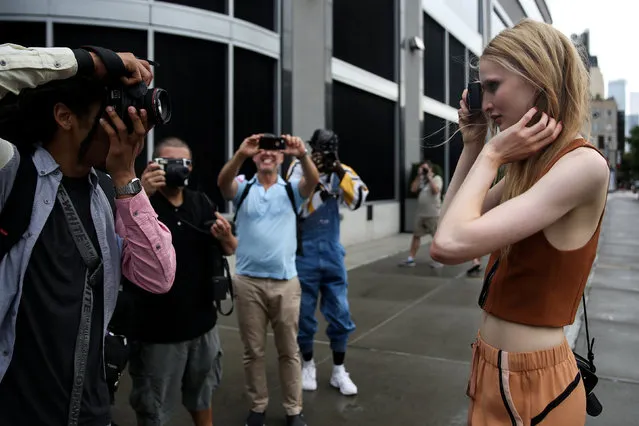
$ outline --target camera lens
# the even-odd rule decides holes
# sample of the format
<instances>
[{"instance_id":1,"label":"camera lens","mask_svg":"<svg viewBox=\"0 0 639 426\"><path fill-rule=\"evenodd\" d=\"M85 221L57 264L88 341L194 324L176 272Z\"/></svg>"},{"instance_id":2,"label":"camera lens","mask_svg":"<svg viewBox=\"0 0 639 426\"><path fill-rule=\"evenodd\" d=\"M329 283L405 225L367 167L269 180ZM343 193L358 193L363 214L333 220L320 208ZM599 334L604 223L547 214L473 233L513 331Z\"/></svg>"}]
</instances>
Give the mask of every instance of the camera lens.
<instances>
[{"instance_id":1,"label":"camera lens","mask_svg":"<svg viewBox=\"0 0 639 426\"><path fill-rule=\"evenodd\" d=\"M149 117L151 122L156 125L165 125L171 120L171 104L169 95L166 90L159 88L154 88L146 93L144 101L144 107L149 113Z\"/></svg>"}]
</instances>

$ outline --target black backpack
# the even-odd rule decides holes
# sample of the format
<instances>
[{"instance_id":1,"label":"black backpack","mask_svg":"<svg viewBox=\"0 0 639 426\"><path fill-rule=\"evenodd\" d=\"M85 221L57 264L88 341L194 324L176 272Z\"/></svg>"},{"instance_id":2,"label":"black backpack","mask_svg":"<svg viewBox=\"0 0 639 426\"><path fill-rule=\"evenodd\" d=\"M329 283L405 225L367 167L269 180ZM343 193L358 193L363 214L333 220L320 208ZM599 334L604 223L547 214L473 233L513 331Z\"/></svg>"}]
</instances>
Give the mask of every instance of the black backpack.
<instances>
[{"instance_id":1,"label":"black backpack","mask_svg":"<svg viewBox=\"0 0 639 426\"><path fill-rule=\"evenodd\" d=\"M302 224L303 220L297 208L295 203L295 199L293 191L292 186L288 180L285 187L288 197L294 212L296 216L296 227L297 245L297 249L296 254L299 256L303 255L302 232ZM254 182L249 182L245 187L242 193L235 209L235 213L233 219L233 225L236 226L237 222L237 217L239 210L241 206L248 194L250 189Z\"/></svg>"}]
</instances>

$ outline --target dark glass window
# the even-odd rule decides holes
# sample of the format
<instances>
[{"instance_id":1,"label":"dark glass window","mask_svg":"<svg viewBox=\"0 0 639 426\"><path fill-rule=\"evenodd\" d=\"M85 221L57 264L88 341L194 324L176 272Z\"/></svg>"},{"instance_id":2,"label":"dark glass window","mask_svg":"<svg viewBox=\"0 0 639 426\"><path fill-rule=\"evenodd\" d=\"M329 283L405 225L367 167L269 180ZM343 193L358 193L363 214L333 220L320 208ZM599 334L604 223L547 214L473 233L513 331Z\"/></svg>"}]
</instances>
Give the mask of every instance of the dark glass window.
<instances>
[{"instance_id":1,"label":"dark glass window","mask_svg":"<svg viewBox=\"0 0 639 426\"><path fill-rule=\"evenodd\" d=\"M466 63L465 57L466 51L465 46L452 36L449 34L449 105L456 109L459 108L459 101L465 87Z\"/></svg>"},{"instance_id":2,"label":"dark glass window","mask_svg":"<svg viewBox=\"0 0 639 426\"><path fill-rule=\"evenodd\" d=\"M380 76L389 80L395 81L396 34L395 16L396 2L392 0L341 0L333 2L333 56Z\"/></svg>"},{"instance_id":3,"label":"dark glass window","mask_svg":"<svg viewBox=\"0 0 639 426\"><path fill-rule=\"evenodd\" d=\"M146 57L148 54L147 50L148 44L147 33L146 31L113 27L105 27L90 25L62 24L54 24L54 45L58 47L64 47L77 48L83 45L95 45L121 52L131 52L140 57ZM147 153L145 148L140 154L136 160L136 172L139 176L146 166L147 158Z\"/></svg>"},{"instance_id":4,"label":"dark glass window","mask_svg":"<svg viewBox=\"0 0 639 426\"><path fill-rule=\"evenodd\" d=\"M205 191L223 211L225 207L217 186L217 177L226 160L226 81L227 45L215 42L155 32L155 59L162 65L156 69L156 86L161 87L168 91L172 99L172 119L168 125L156 127L154 140L159 143L163 138L171 136L184 140L191 148L193 155L193 173L189 183L191 187ZM194 77L194 70L206 70L206 76Z\"/></svg>"},{"instance_id":5,"label":"dark glass window","mask_svg":"<svg viewBox=\"0 0 639 426\"><path fill-rule=\"evenodd\" d=\"M43 22L27 22L5 21L0 21L0 43L10 43L20 45L26 47L46 47L46 24Z\"/></svg>"},{"instance_id":6,"label":"dark glass window","mask_svg":"<svg viewBox=\"0 0 639 426\"><path fill-rule=\"evenodd\" d=\"M424 40L425 44L424 59L424 83L425 95L441 102L445 102L445 70L444 43L445 31L443 27L436 22L428 15L424 13Z\"/></svg>"},{"instance_id":7,"label":"dark glass window","mask_svg":"<svg viewBox=\"0 0 639 426\"><path fill-rule=\"evenodd\" d=\"M346 164L352 167L359 174L370 189L369 201L395 199L395 102L385 99L338 82L334 82L333 87L334 130L340 138L339 157Z\"/></svg>"},{"instance_id":8,"label":"dark glass window","mask_svg":"<svg viewBox=\"0 0 639 426\"><path fill-rule=\"evenodd\" d=\"M257 1L253 0L234 0L234 16L238 18L255 24L270 30L275 31L276 27L276 4L275 0L261 0Z\"/></svg>"},{"instance_id":9,"label":"dark glass window","mask_svg":"<svg viewBox=\"0 0 639 426\"><path fill-rule=\"evenodd\" d=\"M228 13L227 0L161 0L165 2L182 5L206 10L224 14Z\"/></svg>"},{"instance_id":10,"label":"dark glass window","mask_svg":"<svg viewBox=\"0 0 639 426\"><path fill-rule=\"evenodd\" d=\"M236 150L245 138L253 134L264 133L276 133L276 62L273 58L248 50L235 47L234 52L234 147ZM252 177L256 170L254 163L250 159L245 162L240 171L248 177Z\"/></svg>"},{"instance_id":11,"label":"dark glass window","mask_svg":"<svg viewBox=\"0 0 639 426\"><path fill-rule=\"evenodd\" d=\"M422 145L424 160L429 160L440 167L442 171L442 179L443 175L445 167L445 145L441 144L446 140L446 129L447 122L445 119L426 113L424 115L423 136Z\"/></svg>"},{"instance_id":12,"label":"dark glass window","mask_svg":"<svg viewBox=\"0 0 639 426\"><path fill-rule=\"evenodd\" d=\"M450 134L450 140L448 141L449 151L449 171L451 180L455 170L461 154L463 147L463 139L461 134L458 130L459 126L453 122L448 122L448 126Z\"/></svg>"}]
</instances>

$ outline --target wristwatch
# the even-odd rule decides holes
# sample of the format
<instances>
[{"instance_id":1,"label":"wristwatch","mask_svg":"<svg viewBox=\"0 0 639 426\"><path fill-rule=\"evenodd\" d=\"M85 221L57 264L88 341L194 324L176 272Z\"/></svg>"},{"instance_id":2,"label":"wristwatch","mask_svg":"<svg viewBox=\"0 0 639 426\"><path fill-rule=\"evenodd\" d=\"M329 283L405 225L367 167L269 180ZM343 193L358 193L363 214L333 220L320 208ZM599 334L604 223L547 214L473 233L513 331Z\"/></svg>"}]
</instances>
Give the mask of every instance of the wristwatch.
<instances>
[{"instance_id":1,"label":"wristwatch","mask_svg":"<svg viewBox=\"0 0 639 426\"><path fill-rule=\"evenodd\" d=\"M142 185L140 179L134 177L130 182L123 186L115 188L116 196L131 195L135 195L142 191Z\"/></svg>"}]
</instances>

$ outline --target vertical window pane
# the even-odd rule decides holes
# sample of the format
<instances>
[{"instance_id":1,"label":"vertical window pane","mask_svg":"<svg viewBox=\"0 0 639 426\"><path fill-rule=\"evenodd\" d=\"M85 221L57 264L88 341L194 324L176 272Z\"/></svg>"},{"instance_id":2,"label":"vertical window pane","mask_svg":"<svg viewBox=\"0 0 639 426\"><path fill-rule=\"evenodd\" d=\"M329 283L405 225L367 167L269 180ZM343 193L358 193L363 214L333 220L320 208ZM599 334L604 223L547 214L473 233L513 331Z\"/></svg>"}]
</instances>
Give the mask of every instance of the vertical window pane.
<instances>
[{"instance_id":1,"label":"vertical window pane","mask_svg":"<svg viewBox=\"0 0 639 426\"><path fill-rule=\"evenodd\" d=\"M465 86L465 81L466 65L465 56L466 50L463 44L449 34L449 105L455 108L459 108L459 101Z\"/></svg>"},{"instance_id":2,"label":"vertical window pane","mask_svg":"<svg viewBox=\"0 0 639 426\"><path fill-rule=\"evenodd\" d=\"M168 91L172 99L172 119L168 125L156 127L154 139L156 144L166 137L177 137L185 141L191 148L194 160L192 177L188 186L206 192L223 211L225 206L217 186L217 177L226 159L226 81L227 45L215 42L155 32L155 59L162 65L156 69L155 85ZM197 76L193 70L207 70L205 75Z\"/></svg>"},{"instance_id":3,"label":"vertical window pane","mask_svg":"<svg viewBox=\"0 0 639 426\"><path fill-rule=\"evenodd\" d=\"M444 28L437 23L428 15L424 13L424 39L425 43L424 60L424 80L425 95L441 102L445 102L445 70L444 41L445 33Z\"/></svg>"},{"instance_id":4,"label":"vertical window pane","mask_svg":"<svg viewBox=\"0 0 639 426\"><path fill-rule=\"evenodd\" d=\"M333 90L334 128L340 139L339 157L341 161L350 166L359 174L369 187L371 192L367 200L386 200L395 199L395 103L341 83L334 81Z\"/></svg>"},{"instance_id":5,"label":"vertical window pane","mask_svg":"<svg viewBox=\"0 0 639 426\"><path fill-rule=\"evenodd\" d=\"M395 70L396 45L395 0L340 0L333 2L333 55L338 58L389 80L396 81Z\"/></svg>"},{"instance_id":6,"label":"vertical window pane","mask_svg":"<svg viewBox=\"0 0 639 426\"><path fill-rule=\"evenodd\" d=\"M264 133L276 133L276 90L275 86L276 78L276 61L272 58L255 52L235 47L234 52L234 148L238 149L243 139L253 134ZM249 159L244 164L240 172L250 177L254 174L256 169L253 161Z\"/></svg>"},{"instance_id":7,"label":"vertical window pane","mask_svg":"<svg viewBox=\"0 0 639 426\"><path fill-rule=\"evenodd\" d=\"M446 120L436 116L426 113L424 115L424 132L422 144L423 154L425 160L429 160L441 168L442 172L442 178L444 178L443 174L445 166L445 145L441 145L446 139L446 133L445 128L447 124Z\"/></svg>"},{"instance_id":8,"label":"vertical window pane","mask_svg":"<svg viewBox=\"0 0 639 426\"><path fill-rule=\"evenodd\" d=\"M261 0L257 1L253 0L234 0L234 16L238 18L255 24L270 30L275 31L276 19L276 0Z\"/></svg>"},{"instance_id":9,"label":"vertical window pane","mask_svg":"<svg viewBox=\"0 0 639 426\"><path fill-rule=\"evenodd\" d=\"M0 21L0 43L8 43L17 44L26 47L46 47L46 24L43 22L28 22L6 21Z\"/></svg>"},{"instance_id":10,"label":"vertical window pane","mask_svg":"<svg viewBox=\"0 0 639 426\"><path fill-rule=\"evenodd\" d=\"M458 127L457 123L451 122L447 122L451 138L448 142L449 148L449 164L450 178L452 179L455 170L460 157L463 146L463 139L461 134L462 133L458 131Z\"/></svg>"}]
</instances>

